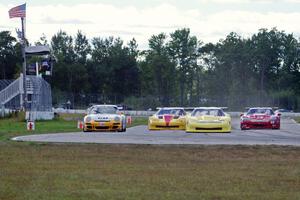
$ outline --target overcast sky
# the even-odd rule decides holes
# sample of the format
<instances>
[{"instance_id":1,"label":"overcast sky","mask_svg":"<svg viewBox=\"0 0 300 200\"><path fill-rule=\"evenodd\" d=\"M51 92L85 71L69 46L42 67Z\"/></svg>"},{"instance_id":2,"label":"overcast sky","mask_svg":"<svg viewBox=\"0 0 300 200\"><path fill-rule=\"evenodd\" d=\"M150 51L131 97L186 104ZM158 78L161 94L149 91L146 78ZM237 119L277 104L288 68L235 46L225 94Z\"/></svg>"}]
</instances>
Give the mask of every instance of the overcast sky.
<instances>
[{"instance_id":1,"label":"overcast sky","mask_svg":"<svg viewBox=\"0 0 300 200\"><path fill-rule=\"evenodd\" d=\"M300 37L300 0L176 0L149 0L147 1L139 0L51 0L46 1L34 0L27 0L26 36L32 44L38 40L43 33L46 35L48 40L61 29L74 36L79 29L90 39L94 37L105 37L109 36L120 37L126 42L134 37L142 49L147 48L148 39L154 34L158 34L164 32L168 34L178 29L187 27L191 29L191 33L204 42L216 42L232 31L237 32L245 38L256 32L261 28L269 28L276 27L289 33L294 33L295 37ZM20 18L9 19L8 10L13 7L24 3L24 1L16 1L0 0L0 31L9 30L15 36L15 28L20 28Z\"/></svg>"}]
</instances>

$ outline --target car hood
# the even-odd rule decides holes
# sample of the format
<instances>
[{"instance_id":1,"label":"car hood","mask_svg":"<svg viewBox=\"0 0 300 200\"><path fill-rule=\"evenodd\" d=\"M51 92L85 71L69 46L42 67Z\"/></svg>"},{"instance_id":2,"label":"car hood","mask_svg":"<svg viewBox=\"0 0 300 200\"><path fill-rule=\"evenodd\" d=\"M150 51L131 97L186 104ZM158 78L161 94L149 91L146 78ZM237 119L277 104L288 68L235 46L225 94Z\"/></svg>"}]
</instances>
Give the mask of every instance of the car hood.
<instances>
[{"instance_id":1,"label":"car hood","mask_svg":"<svg viewBox=\"0 0 300 200\"><path fill-rule=\"evenodd\" d=\"M182 115L177 116L179 115L169 114L166 114L162 115L154 115L155 118L163 117L164 118L170 118L179 117L180 118L184 117L186 116Z\"/></svg>"},{"instance_id":2,"label":"car hood","mask_svg":"<svg viewBox=\"0 0 300 200\"><path fill-rule=\"evenodd\" d=\"M224 115L223 117L221 116L200 116L196 117L192 117L198 120L205 121L211 121L224 119Z\"/></svg>"},{"instance_id":3,"label":"car hood","mask_svg":"<svg viewBox=\"0 0 300 200\"><path fill-rule=\"evenodd\" d=\"M270 115L262 114L253 114L251 115L247 115L245 116L251 119L258 120L262 120L269 119L272 117Z\"/></svg>"},{"instance_id":4,"label":"car hood","mask_svg":"<svg viewBox=\"0 0 300 200\"><path fill-rule=\"evenodd\" d=\"M118 114L90 114L88 115L87 116L87 117L91 117L93 121L94 120L109 120L113 119L117 116L121 116Z\"/></svg>"}]
</instances>

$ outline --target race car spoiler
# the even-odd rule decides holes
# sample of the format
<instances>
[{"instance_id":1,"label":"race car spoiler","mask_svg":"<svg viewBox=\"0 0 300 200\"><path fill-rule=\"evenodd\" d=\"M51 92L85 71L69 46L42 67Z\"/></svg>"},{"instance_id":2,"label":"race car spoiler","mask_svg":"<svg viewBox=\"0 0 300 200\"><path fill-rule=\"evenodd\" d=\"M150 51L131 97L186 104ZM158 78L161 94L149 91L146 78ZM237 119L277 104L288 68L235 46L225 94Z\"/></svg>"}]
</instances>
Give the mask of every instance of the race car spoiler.
<instances>
[{"instance_id":1,"label":"race car spoiler","mask_svg":"<svg viewBox=\"0 0 300 200\"><path fill-rule=\"evenodd\" d=\"M173 109L171 108L178 109L184 109L186 111L192 111L196 108L218 108L224 110L228 109L228 107L157 107L156 109L158 110L164 108L168 108Z\"/></svg>"},{"instance_id":2,"label":"race car spoiler","mask_svg":"<svg viewBox=\"0 0 300 200\"><path fill-rule=\"evenodd\" d=\"M257 107L245 107L246 110L249 110L251 108L256 108L267 109L271 109L275 110L279 108L277 107L264 106L261 106Z\"/></svg>"}]
</instances>

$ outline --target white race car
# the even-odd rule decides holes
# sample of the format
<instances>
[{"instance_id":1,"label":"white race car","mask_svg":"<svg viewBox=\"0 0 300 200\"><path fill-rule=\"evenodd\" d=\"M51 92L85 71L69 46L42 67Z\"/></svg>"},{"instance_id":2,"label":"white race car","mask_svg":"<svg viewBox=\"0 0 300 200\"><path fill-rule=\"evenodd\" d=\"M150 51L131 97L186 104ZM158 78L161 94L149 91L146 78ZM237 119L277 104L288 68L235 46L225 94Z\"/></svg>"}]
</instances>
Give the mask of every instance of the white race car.
<instances>
[{"instance_id":1,"label":"white race car","mask_svg":"<svg viewBox=\"0 0 300 200\"><path fill-rule=\"evenodd\" d=\"M125 132L126 130L126 116L117 109L119 108L115 105L95 105L87 109L88 114L84 117L84 123L83 130L84 132L93 131L114 131Z\"/></svg>"}]
</instances>

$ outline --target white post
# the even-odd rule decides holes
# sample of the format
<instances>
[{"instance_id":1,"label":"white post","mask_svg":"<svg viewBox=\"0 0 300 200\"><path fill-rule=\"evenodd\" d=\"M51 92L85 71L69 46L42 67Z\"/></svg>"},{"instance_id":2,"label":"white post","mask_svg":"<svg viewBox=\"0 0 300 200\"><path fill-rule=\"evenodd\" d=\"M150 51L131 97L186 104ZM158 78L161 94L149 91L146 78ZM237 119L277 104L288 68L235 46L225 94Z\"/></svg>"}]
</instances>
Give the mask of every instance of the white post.
<instances>
[{"instance_id":1,"label":"white post","mask_svg":"<svg viewBox=\"0 0 300 200\"><path fill-rule=\"evenodd\" d=\"M39 65L37 61L36 63L36 75L38 78L39 74Z\"/></svg>"},{"instance_id":2,"label":"white post","mask_svg":"<svg viewBox=\"0 0 300 200\"><path fill-rule=\"evenodd\" d=\"M23 73L20 73L19 84L20 98L20 106L22 107L24 102L23 101L24 97L23 84Z\"/></svg>"}]
</instances>

